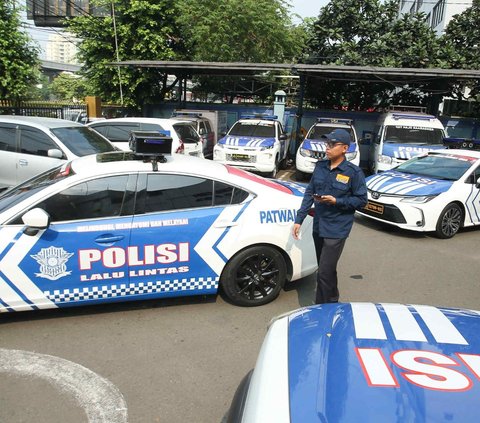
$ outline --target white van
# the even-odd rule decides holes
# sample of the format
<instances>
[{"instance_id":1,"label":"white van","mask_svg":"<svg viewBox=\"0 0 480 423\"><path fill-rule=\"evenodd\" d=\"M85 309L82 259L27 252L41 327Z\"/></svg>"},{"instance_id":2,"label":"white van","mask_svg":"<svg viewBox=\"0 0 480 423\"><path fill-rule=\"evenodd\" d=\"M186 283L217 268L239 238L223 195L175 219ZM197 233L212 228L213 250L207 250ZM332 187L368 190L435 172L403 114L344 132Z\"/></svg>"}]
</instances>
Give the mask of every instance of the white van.
<instances>
[{"instance_id":1,"label":"white van","mask_svg":"<svg viewBox=\"0 0 480 423\"><path fill-rule=\"evenodd\" d=\"M376 124L369 151L369 169L373 174L390 169L406 160L430 150L439 149L443 148L443 140L445 133L442 123L434 116L425 113L425 108L421 107L407 106L392 106L391 110L381 115Z\"/></svg>"}]
</instances>

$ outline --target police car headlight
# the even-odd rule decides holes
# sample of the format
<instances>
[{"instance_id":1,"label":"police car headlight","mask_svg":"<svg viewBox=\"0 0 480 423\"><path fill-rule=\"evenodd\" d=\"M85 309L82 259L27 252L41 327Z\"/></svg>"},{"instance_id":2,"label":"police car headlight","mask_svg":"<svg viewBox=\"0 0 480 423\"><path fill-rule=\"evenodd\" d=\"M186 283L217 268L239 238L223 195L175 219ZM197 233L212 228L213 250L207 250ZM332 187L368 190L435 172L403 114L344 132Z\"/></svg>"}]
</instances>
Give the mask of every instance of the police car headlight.
<instances>
[{"instance_id":1,"label":"police car headlight","mask_svg":"<svg viewBox=\"0 0 480 423\"><path fill-rule=\"evenodd\" d=\"M272 149L274 147L272 144L271 146L261 147L260 151L269 150L267 149Z\"/></svg>"},{"instance_id":2,"label":"police car headlight","mask_svg":"<svg viewBox=\"0 0 480 423\"><path fill-rule=\"evenodd\" d=\"M384 164L392 164L392 157L383 155L379 155L378 158L378 162Z\"/></svg>"},{"instance_id":3,"label":"police car headlight","mask_svg":"<svg viewBox=\"0 0 480 423\"><path fill-rule=\"evenodd\" d=\"M357 152L355 151L356 152L352 152L346 153L346 158L349 162L350 161L354 160L357 156Z\"/></svg>"},{"instance_id":4,"label":"police car headlight","mask_svg":"<svg viewBox=\"0 0 480 423\"><path fill-rule=\"evenodd\" d=\"M402 202L417 204L421 204L426 203L430 201L436 197L438 195L430 195L428 196L420 196L406 197L400 200Z\"/></svg>"},{"instance_id":5,"label":"police car headlight","mask_svg":"<svg viewBox=\"0 0 480 423\"><path fill-rule=\"evenodd\" d=\"M302 148L300 148L300 154L305 157L312 157L312 151Z\"/></svg>"}]
</instances>

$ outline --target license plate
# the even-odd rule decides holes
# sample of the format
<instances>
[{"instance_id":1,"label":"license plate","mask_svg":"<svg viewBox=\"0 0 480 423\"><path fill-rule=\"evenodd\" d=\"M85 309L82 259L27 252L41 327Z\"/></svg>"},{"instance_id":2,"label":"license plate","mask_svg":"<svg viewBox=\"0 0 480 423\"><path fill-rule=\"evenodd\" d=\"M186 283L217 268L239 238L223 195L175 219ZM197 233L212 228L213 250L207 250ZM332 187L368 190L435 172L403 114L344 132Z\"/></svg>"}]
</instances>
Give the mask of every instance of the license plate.
<instances>
[{"instance_id":1,"label":"license plate","mask_svg":"<svg viewBox=\"0 0 480 423\"><path fill-rule=\"evenodd\" d=\"M249 155L239 154L232 154L232 159L235 160L247 160L249 159Z\"/></svg>"},{"instance_id":2,"label":"license plate","mask_svg":"<svg viewBox=\"0 0 480 423\"><path fill-rule=\"evenodd\" d=\"M378 214L383 214L384 212L384 205L368 201L366 207L365 205L365 209Z\"/></svg>"}]
</instances>

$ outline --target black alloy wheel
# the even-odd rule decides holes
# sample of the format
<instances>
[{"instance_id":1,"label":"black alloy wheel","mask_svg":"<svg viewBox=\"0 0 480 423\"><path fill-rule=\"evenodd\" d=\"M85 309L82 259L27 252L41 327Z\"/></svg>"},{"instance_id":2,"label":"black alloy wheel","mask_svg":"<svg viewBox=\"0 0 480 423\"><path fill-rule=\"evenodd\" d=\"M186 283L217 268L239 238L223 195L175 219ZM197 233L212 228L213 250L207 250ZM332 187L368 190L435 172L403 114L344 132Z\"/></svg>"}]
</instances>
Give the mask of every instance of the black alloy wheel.
<instances>
[{"instance_id":1,"label":"black alloy wheel","mask_svg":"<svg viewBox=\"0 0 480 423\"><path fill-rule=\"evenodd\" d=\"M436 227L435 233L437 237L443 239L447 239L453 237L458 231L461 227L463 223L463 214L462 210L459 205L452 203L445 207L439 217Z\"/></svg>"}]
</instances>

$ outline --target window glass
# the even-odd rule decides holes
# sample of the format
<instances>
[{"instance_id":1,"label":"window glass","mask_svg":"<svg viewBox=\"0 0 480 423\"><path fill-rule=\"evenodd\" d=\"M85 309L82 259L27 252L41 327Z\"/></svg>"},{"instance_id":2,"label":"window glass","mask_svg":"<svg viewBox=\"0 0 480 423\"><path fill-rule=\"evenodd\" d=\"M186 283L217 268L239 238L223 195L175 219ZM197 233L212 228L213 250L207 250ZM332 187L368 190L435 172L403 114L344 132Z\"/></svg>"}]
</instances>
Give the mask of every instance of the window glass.
<instances>
[{"instance_id":1,"label":"window glass","mask_svg":"<svg viewBox=\"0 0 480 423\"><path fill-rule=\"evenodd\" d=\"M16 152L15 132L16 132L15 128L11 127L4 127L0 126L0 150L7 151Z\"/></svg>"},{"instance_id":2,"label":"window glass","mask_svg":"<svg viewBox=\"0 0 480 423\"><path fill-rule=\"evenodd\" d=\"M442 144L444 135L442 130L440 129L424 127L406 126L399 125L386 126L384 143L394 143L417 144L423 145L424 144Z\"/></svg>"},{"instance_id":3,"label":"window glass","mask_svg":"<svg viewBox=\"0 0 480 423\"><path fill-rule=\"evenodd\" d=\"M109 126L107 125L95 125L97 126L93 126L93 129L101 134L107 138L109 138L108 135Z\"/></svg>"},{"instance_id":4,"label":"window glass","mask_svg":"<svg viewBox=\"0 0 480 423\"><path fill-rule=\"evenodd\" d=\"M207 132L213 132L212 128L210 124L210 122L206 121L204 122Z\"/></svg>"},{"instance_id":5,"label":"window glass","mask_svg":"<svg viewBox=\"0 0 480 423\"><path fill-rule=\"evenodd\" d=\"M271 138L275 137L275 128L273 123L266 123L260 122L256 123L248 122L237 122L232 128L228 135L235 136L263 137Z\"/></svg>"},{"instance_id":6,"label":"window glass","mask_svg":"<svg viewBox=\"0 0 480 423\"><path fill-rule=\"evenodd\" d=\"M53 149L57 149L61 150L59 146L50 138L43 132L34 128L28 128L22 127L20 133L20 150L22 153L34 155L48 157L48 150Z\"/></svg>"},{"instance_id":7,"label":"window glass","mask_svg":"<svg viewBox=\"0 0 480 423\"><path fill-rule=\"evenodd\" d=\"M147 213L171 210L204 207L212 206L213 200L213 181L197 177L178 175L150 174L147 179L147 186L145 202L145 212Z\"/></svg>"},{"instance_id":8,"label":"window glass","mask_svg":"<svg viewBox=\"0 0 480 423\"><path fill-rule=\"evenodd\" d=\"M310 131L307 135L307 139L311 139L320 140L322 136L328 134L336 129L340 129L337 127L331 126L315 126L310 129ZM352 140L355 140L352 127L348 129L346 128L340 128L345 130L349 133Z\"/></svg>"},{"instance_id":9,"label":"window glass","mask_svg":"<svg viewBox=\"0 0 480 423\"><path fill-rule=\"evenodd\" d=\"M174 128L179 138L185 143L195 143L200 141L199 135L198 134L194 128L192 127L190 123L188 124L176 124L175 123Z\"/></svg>"},{"instance_id":10,"label":"window glass","mask_svg":"<svg viewBox=\"0 0 480 423\"><path fill-rule=\"evenodd\" d=\"M215 191L214 200L214 204L219 205L238 204L244 201L248 197L249 193L241 189L232 186L222 182L216 181L214 183L214 193Z\"/></svg>"},{"instance_id":11,"label":"window glass","mask_svg":"<svg viewBox=\"0 0 480 423\"><path fill-rule=\"evenodd\" d=\"M154 131L161 132L168 135L172 135L168 133L171 131L166 131L162 126L158 124L145 123L143 124L142 125L142 130L147 131Z\"/></svg>"},{"instance_id":12,"label":"window glass","mask_svg":"<svg viewBox=\"0 0 480 423\"><path fill-rule=\"evenodd\" d=\"M73 126L69 127L55 128L51 130L70 151L77 156L82 156L99 153L115 151L115 147L90 127L82 126Z\"/></svg>"},{"instance_id":13,"label":"window glass","mask_svg":"<svg viewBox=\"0 0 480 423\"><path fill-rule=\"evenodd\" d=\"M49 198L37 206L43 208L50 216L52 222L71 220L78 220L120 216L124 200L128 200L132 196L132 192L126 190L128 175L122 175L97 179L81 183L65 190Z\"/></svg>"}]
</instances>

